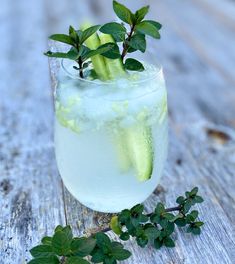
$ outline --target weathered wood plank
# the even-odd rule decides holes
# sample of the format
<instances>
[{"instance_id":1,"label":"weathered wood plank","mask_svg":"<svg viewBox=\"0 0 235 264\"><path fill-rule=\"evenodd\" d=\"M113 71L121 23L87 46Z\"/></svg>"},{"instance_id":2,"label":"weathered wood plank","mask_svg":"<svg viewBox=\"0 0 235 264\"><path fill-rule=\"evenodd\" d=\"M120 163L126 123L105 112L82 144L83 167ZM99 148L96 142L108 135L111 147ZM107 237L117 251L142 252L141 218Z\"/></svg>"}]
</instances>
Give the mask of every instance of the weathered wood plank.
<instances>
[{"instance_id":1,"label":"weathered wood plank","mask_svg":"<svg viewBox=\"0 0 235 264\"><path fill-rule=\"evenodd\" d=\"M29 258L29 250L32 246L39 242L42 236L51 232L57 223L65 224L62 196L61 180L58 176L55 163L52 139L53 123L52 107L50 93L47 61L41 54L46 45L45 29L43 24L44 14L43 6L41 1L24 1L16 2L2 0L1 5L1 23L0 32L2 37L0 45L2 53L0 63L1 74L0 119L0 235L0 263L8 264L17 263L25 263Z\"/></svg>"},{"instance_id":2,"label":"weathered wood plank","mask_svg":"<svg viewBox=\"0 0 235 264\"><path fill-rule=\"evenodd\" d=\"M221 22L224 23L225 26L230 28L233 30L235 30L235 5L233 1L227 0L222 0L224 1L218 0L193 0L193 3L199 6L206 11L209 16L213 16L216 20Z\"/></svg>"},{"instance_id":3,"label":"weathered wood plank","mask_svg":"<svg viewBox=\"0 0 235 264\"><path fill-rule=\"evenodd\" d=\"M212 68L196 55L194 51L173 32L169 26L164 32L162 41L156 44L151 43L150 52L145 58L152 62L157 62L155 55L157 53L165 66L169 87L169 97L171 113L171 125L170 150L168 162L161 184L165 191L160 193L161 201L173 201L175 197L188 188L198 185L202 193L206 198L206 204L199 207L200 212L207 224L201 237L194 238L179 231L176 235L177 239L177 246L174 250L165 249L157 251L150 248L142 250L136 246L134 242L126 243L127 247L134 253L132 258L124 263L228 263L232 263L235 255L234 247L235 243L233 224L234 224L234 208L230 208L234 201L234 162L228 162L235 148L233 130L226 127L220 127L219 124L229 125L233 123L235 110L232 101L234 97L231 88L226 81ZM86 228L99 226L106 218L85 208L76 201L66 192L65 197L68 222L78 229L78 233L83 233ZM212 136L207 136L207 127L221 130L228 134L229 139L226 145L217 143ZM150 210L159 199L159 195L157 191L146 203L147 210ZM106 16L111 3L100 1L99 11L100 17L104 11ZM165 13L158 9L158 13L164 18ZM225 112L216 109L230 109ZM203 81L199 86L199 80ZM181 103L183 97L185 103Z\"/></svg>"},{"instance_id":4,"label":"weathered wood plank","mask_svg":"<svg viewBox=\"0 0 235 264\"><path fill-rule=\"evenodd\" d=\"M66 31L68 23L75 25L89 14L93 14L94 20L109 21L111 14L111 1L100 0L78 1L45 1L45 11L40 1L14 3L4 0L1 4L1 15L15 18L11 20L6 20L4 25L0 30L3 36L9 36L1 40L2 55L0 63L1 72L5 73L1 90L4 98L0 97L0 120L3 125L0 129L0 240L1 247L0 258L3 263L22 263L28 256L27 250L34 244L38 243L44 232L49 234L57 223L65 224L65 220L61 186L57 174L53 151L52 136L53 131L52 120L52 108L46 62L40 54L44 45L43 39L50 33ZM179 31L172 19L172 9L166 9L168 2L143 1L136 3L130 1L130 5L141 7L144 2L152 4L152 18L157 14L166 26L163 35L162 41L156 43L150 42L150 51L145 58L154 63L161 60L165 69L169 91L169 102L171 115L170 128L170 147L168 163L161 182L163 189L159 194L157 190L145 204L149 211L159 199L172 204L176 196L195 185L199 186L202 194L206 199L206 203L199 206L200 213L206 222L203 234L195 238L180 231L176 232L177 244L176 249L156 251L152 249L140 249L133 241L125 244L133 253L133 257L124 263L203 263L233 263L235 258L235 243L234 232L235 210L234 206L235 194L234 170L235 166L234 119L235 109L233 88L231 82L218 75L214 64L204 56L198 57L187 36ZM65 190L65 206L67 223L72 224L76 234L81 234L88 228L93 228L107 222L107 215L94 213L81 205ZM53 60L51 66L54 87L56 82L57 64ZM176 19L186 23L185 33L189 31L190 23L194 26L196 22L186 19L182 21L177 13ZM212 132L207 128L222 131L227 139ZM216 61L222 65L228 58L223 54ZM14 48L17 39L17 53ZM214 47L219 50L218 42ZM31 43L31 39L37 39Z\"/></svg>"},{"instance_id":5,"label":"weathered wood plank","mask_svg":"<svg viewBox=\"0 0 235 264\"><path fill-rule=\"evenodd\" d=\"M235 55L235 38L233 32L222 24L217 21L212 19L208 19L208 13L194 5L192 1L184 1L176 2L166 0L168 1L160 1L159 5L162 9L172 27L182 35L198 53L202 57L227 79L230 80L232 85L235 85L234 70L233 72Z\"/></svg>"}]
</instances>

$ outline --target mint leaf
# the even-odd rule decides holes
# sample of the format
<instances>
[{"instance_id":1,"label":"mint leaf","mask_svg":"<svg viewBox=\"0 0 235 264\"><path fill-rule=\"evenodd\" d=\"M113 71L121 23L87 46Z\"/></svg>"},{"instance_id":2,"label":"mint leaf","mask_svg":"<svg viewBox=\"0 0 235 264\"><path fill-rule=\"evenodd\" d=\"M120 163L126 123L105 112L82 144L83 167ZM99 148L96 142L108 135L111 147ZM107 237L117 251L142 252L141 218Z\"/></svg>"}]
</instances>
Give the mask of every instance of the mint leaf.
<instances>
[{"instance_id":1,"label":"mint leaf","mask_svg":"<svg viewBox=\"0 0 235 264\"><path fill-rule=\"evenodd\" d=\"M136 51L137 51L137 50L129 46L127 51L128 53L132 53Z\"/></svg>"},{"instance_id":2,"label":"mint leaf","mask_svg":"<svg viewBox=\"0 0 235 264\"><path fill-rule=\"evenodd\" d=\"M104 255L102 250L100 249L96 249L93 253L92 251L92 256L91 261L95 263L99 263L103 261L105 257L105 255Z\"/></svg>"},{"instance_id":3,"label":"mint leaf","mask_svg":"<svg viewBox=\"0 0 235 264\"><path fill-rule=\"evenodd\" d=\"M99 233L96 233L95 237L97 241L97 245L102 248L104 246L110 246L111 244L111 242L108 236L105 234L101 232L97 232Z\"/></svg>"},{"instance_id":4,"label":"mint leaf","mask_svg":"<svg viewBox=\"0 0 235 264\"><path fill-rule=\"evenodd\" d=\"M131 45L129 46L136 50L139 50L144 53L146 50L146 40L144 35L142 34L135 34L131 39L129 43L127 44Z\"/></svg>"},{"instance_id":5,"label":"mint leaf","mask_svg":"<svg viewBox=\"0 0 235 264\"><path fill-rule=\"evenodd\" d=\"M72 241L71 245L71 249L73 253L74 254L81 257L84 257L88 255L92 252L95 247L96 243L96 240L92 238L87 238L84 237L80 238L76 238Z\"/></svg>"},{"instance_id":6,"label":"mint leaf","mask_svg":"<svg viewBox=\"0 0 235 264\"><path fill-rule=\"evenodd\" d=\"M154 246L156 249L160 249L162 247L163 243L163 241L158 238L157 237L154 241Z\"/></svg>"},{"instance_id":7,"label":"mint leaf","mask_svg":"<svg viewBox=\"0 0 235 264\"><path fill-rule=\"evenodd\" d=\"M74 42L79 43L79 37L77 32L70 24L69 31L69 35Z\"/></svg>"},{"instance_id":8,"label":"mint leaf","mask_svg":"<svg viewBox=\"0 0 235 264\"><path fill-rule=\"evenodd\" d=\"M54 52L48 51L43 54L49 57L60 58L68 58L67 53L59 52Z\"/></svg>"},{"instance_id":9,"label":"mint leaf","mask_svg":"<svg viewBox=\"0 0 235 264\"><path fill-rule=\"evenodd\" d=\"M71 257L70 257L66 260L66 264L90 264L90 262L88 262L88 261L81 258L82 257L73 256Z\"/></svg>"},{"instance_id":10,"label":"mint leaf","mask_svg":"<svg viewBox=\"0 0 235 264\"><path fill-rule=\"evenodd\" d=\"M111 34L111 35L115 33L115 34L119 34L126 33L126 28L121 24L114 22L110 22L112 23L108 23L102 26L100 29L101 32L107 34Z\"/></svg>"},{"instance_id":11,"label":"mint leaf","mask_svg":"<svg viewBox=\"0 0 235 264\"><path fill-rule=\"evenodd\" d=\"M167 247L175 247L175 244L173 240L169 237L168 237L164 239L164 245Z\"/></svg>"},{"instance_id":12,"label":"mint leaf","mask_svg":"<svg viewBox=\"0 0 235 264\"><path fill-rule=\"evenodd\" d=\"M69 254L70 250L71 238L69 234L66 233L68 232L58 231L54 234L54 235L52 239L52 244L53 250L57 255L61 256Z\"/></svg>"},{"instance_id":13,"label":"mint leaf","mask_svg":"<svg viewBox=\"0 0 235 264\"><path fill-rule=\"evenodd\" d=\"M96 26L92 26L88 28L81 33L80 40L81 44L83 43L91 36L100 28L100 25L94 25Z\"/></svg>"},{"instance_id":14,"label":"mint leaf","mask_svg":"<svg viewBox=\"0 0 235 264\"><path fill-rule=\"evenodd\" d=\"M143 64L136 60L131 58L128 58L125 62L124 66L126 70L133 71L143 71L144 69L144 68Z\"/></svg>"},{"instance_id":15,"label":"mint leaf","mask_svg":"<svg viewBox=\"0 0 235 264\"><path fill-rule=\"evenodd\" d=\"M112 249L112 253L111 253L113 257L117 260L122 261L120 260L124 260L130 257L131 255L130 251L117 247L116 247Z\"/></svg>"},{"instance_id":16,"label":"mint leaf","mask_svg":"<svg viewBox=\"0 0 235 264\"><path fill-rule=\"evenodd\" d=\"M85 60L96 55L100 54L107 57L109 56L109 58L119 58L120 56L118 45L114 43L107 43L103 45L102 45L95 50L90 50L81 56L85 59ZM117 51L117 47L118 49L118 53Z\"/></svg>"},{"instance_id":17,"label":"mint leaf","mask_svg":"<svg viewBox=\"0 0 235 264\"><path fill-rule=\"evenodd\" d=\"M63 34L54 34L50 36L49 39L50 39L64 43L71 45L75 44L74 43L74 42L70 36Z\"/></svg>"},{"instance_id":18,"label":"mint leaf","mask_svg":"<svg viewBox=\"0 0 235 264\"><path fill-rule=\"evenodd\" d=\"M155 26L148 22L144 21L141 22L141 23L136 26L136 31L141 33L144 34L145 34L157 39L160 39L160 35L158 31Z\"/></svg>"},{"instance_id":19,"label":"mint leaf","mask_svg":"<svg viewBox=\"0 0 235 264\"><path fill-rule=\"evenodd\" d=\"M100 52L101 55L108 58L112 59L116 59L120 58L121 54L120 56L120 51L118 45L115 43L109 42L111 43L107 43L102 45L97 49L99 50L103 50L101 49L109 48L105 51Z\"/></svg>"},{"instance_id":20,"label":"mint leaf","mask_svg":"<svg viewBox=\"0 0 235 264\"><path fill-rule=\"evenodd\" d=\"M63 226L60 225L56 226L56 227L54 232L61 231L63 230Z\"/></svg>"},{"instance_id":21,"label":"mint leaf","mask_svg":"<svg viewBox=\"0 0 235 264\"><path fill-rule=\"evenodd\" d=\"M128 8L121 4L116 1L113 1L113 8L117 16L123 21L131 25L133 22L133 16L134 16L130 10Z\"/></svg>"},{"instance_id":22,"label":"mint leaf","mask_svg":"<svg viewBox=\"0 0 235 264\"><path fill-rule=\"evenodd\" d=\"M77 50L78 49L76 49L73 47L72 47L67 54L67 58L73 60L77 60L79 56L79 54Z\"/></svg>"},{"instance_id":23,"label":"mint leaf","mask_svg":"<svg viewBox=\"0 0 235 264\"><path fill-rule=\"evenodd\" d=\"M51 245L52 237L46 236L42 238L41 243L45 245Z\"/></svg>"},{"instance_id":24,"label":"mint leaf","mask_svg":"<svg viewBox=\"0 0 235 264\"><path fill-rule=\"evenodd\" d=\"M136 22L137 24L142 21L148 12L149 10L149 6L144 6L146 7L143 7L140 9L136 11L135 16Z\"/></svg>"},{"instance_id":25,"label":"mint leaf","mask_svg":"<svg viewBox=\"0 0 235 264\"><path fill-rule=\"evenodd\" d=\"M58 264L60 263L59 259L55 256L51 257L47 257L37 258L32 260L27 263L28 264Z\"/></svg>"},{"instance_id":26,"label":"mint leaf","mask_svg":"<svg viewBox=\"0 0 235 264\"><path fill-rule=\"evenodd\" d=\"M53 251L52 246L48 245L39 245L35 247L30 250L30 254L34 257L36 258L39 257L49 257L55 255Z\"/></svg>"},{"instance_id":27,"label":"mint leaf","mask_svg":"<svg viewBox=\"0 0 235 264\"><path fill-rule=\"evenodd\" d=\"M162 25L158 22L151 20L144 20L144 22L147 22L153 25L153 27L154 25L156 29L159 30L162 28Z\"/></svg>"}]
</instances>

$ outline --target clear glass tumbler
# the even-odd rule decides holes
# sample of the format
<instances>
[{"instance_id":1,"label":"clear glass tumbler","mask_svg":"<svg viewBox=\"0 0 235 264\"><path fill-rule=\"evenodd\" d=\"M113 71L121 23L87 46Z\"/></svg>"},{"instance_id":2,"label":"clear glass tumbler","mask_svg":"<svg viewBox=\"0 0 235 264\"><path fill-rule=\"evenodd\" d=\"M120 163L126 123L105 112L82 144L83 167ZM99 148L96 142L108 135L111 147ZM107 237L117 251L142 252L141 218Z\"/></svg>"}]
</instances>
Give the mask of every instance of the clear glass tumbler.
<instances>
[{"instance_id":1,"label":"clear glass tumbler","mask_svg":"<svg viewBox=\"0 0 235 264\"><path fill-rule=\"evenodd\" d=\"M146 72L129 74L126 78L107 82L96 80L80 79L73 68L71 62L63 61L55 94L55 109L56 113L55 124L55 151L59 171L65 185L71 194L83 204L88 207L97 211L113 213L142 202L153 192L159 182L167 155L168 136L167 113L167 96L162 68L145 64Z\"/></svg>"}]
</instances>

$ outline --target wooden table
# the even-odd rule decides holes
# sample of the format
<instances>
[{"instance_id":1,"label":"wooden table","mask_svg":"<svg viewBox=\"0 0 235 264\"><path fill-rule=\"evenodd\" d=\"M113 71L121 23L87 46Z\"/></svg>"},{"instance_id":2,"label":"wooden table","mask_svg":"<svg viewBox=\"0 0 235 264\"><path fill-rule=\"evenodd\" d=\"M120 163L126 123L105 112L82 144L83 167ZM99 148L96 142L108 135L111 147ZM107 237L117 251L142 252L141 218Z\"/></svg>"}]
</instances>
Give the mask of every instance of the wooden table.
<instances>
[{"instance_id":1,"label":"wooden table","mask_svg":"<svg viewBox=\"0 0 235 264\"><path fill-rule=\"evenodd\" d=\"M148 211L160 200L169 205L174 205L174 198L193 186L199 186L201 195L205 198L205 203L197 207L205 224L202 234L196 238L177 229L175 236L176 240L176 247L172 249L164 248L158 251L152 248L141 249L132 241L125 244L133 253L133 257L124 263L148 264L159 263L185 263L196 264L235 263L235 113L235 2L228 0L188 0L174 1L168 0L144 1L127 1L130 7L136 8L146 3L151 4L151 12L149 17L158 18L164 26L161 41L149 41L149 51L144 58L153 63L161 62L164 66L168 89L170 125L170 143L168 160L160 186L145 204ZM0 9L1 23L0 29L1 35L0 45L1 49L0 70L1 74L0 101L0 264L25 263L30 258L29 249L38 243L43 235L51 233L56 224L71 224L75 234L82 234L85 230L105 224L109 216L95 213L80 204L65 189L58 174L55 161L53 145L53 109L47 60L41 53L47 49L46 35L67 30L67 24L78 25L81 20L90 15L104 22L109 20L111 15L111 0L60 0L16 1L2 0ZM56 70L52 63L52 76L54 81Z\"/></svg>"}]
</instances>

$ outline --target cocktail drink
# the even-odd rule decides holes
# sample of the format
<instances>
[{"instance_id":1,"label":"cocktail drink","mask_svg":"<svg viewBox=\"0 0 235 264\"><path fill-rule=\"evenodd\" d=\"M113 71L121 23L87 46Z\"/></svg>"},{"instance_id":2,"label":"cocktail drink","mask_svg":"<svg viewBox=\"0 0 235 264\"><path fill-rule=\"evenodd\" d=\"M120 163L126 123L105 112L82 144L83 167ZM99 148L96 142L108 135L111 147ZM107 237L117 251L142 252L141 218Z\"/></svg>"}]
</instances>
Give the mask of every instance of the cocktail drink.
<instances>
[{"instance_id":1,"label":"cocktail drink","mask_svg":"<svg viewBox=\"0 0 235 264\"><path fill-rule=\"evenodd\" d=\"M162 68L126 56L138 50L142 52L146 51L146 35L159 39L160 35L161 24L152 20L143 20L149 9L148 5L132 13L129 9L113 0L114 10L118 17L130 26L129 33L123 23L111 22L102 26L85 24L78 30L70 26L68 35L62 34L51 35L51 39L65 43L73 47L66 53L49 51L45 54L50 57L64 58L58 78L58 83L55 93L55 149L58 168L64 183L67 188L75 198L88 207L101 212L118 212L142 202L153 192L160 180L167 154L167 96ZM97 34L98 29L101 33Z\"/></svg>"},{"instance_id":2,"label":"cocktail drink","mask_svg":"<svg viewBox=\"0 0 235 264\"><path fill-rule=\"evenodd\" d=\"M161 176L167 152L167 101L165 85L162 70L152 65L145 65L145 72L129 73L128 77L108 82L84 80L78 77L71 64L64 62L61 73L55 99L56 107L55 136L55 146L58 168L65 185L75 198L88 207L98 211L107 212L118 212L125 208L129 208L145 200L155 189Z\"/></svg>"}]
</instances>

